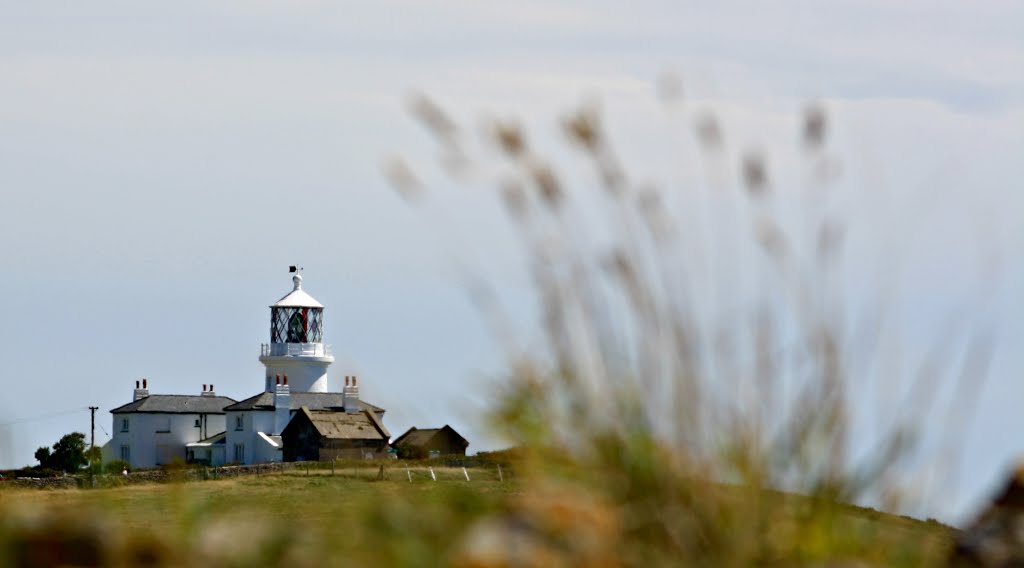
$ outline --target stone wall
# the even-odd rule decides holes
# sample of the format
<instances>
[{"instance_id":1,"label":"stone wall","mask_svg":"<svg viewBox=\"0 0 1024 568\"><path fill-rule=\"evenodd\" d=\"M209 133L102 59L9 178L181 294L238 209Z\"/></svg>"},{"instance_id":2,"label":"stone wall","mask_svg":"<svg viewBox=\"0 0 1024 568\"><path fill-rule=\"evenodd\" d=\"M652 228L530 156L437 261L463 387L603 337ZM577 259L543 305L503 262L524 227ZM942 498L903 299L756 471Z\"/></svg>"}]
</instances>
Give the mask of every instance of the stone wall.
<instances>
[{"instance_id":1,"label":"stone wall","mask_svg":"<svg viewBox=\"0 0 1024 568\"><path fill-rule=\"evenodd\" d=\"M99 487L143 483L155 483L171 481L218 479L249 475L256 475L286 471L295 468L295 463L270 463L265 464L196 468L143 470L129 473L125 476L121 474L103 474L92 477L85 475L45 478L25 478L5 479L0 483L0 487L8 486L13 487L45 489L60 489L86 487Z\"/></svg>"}]
</instances>

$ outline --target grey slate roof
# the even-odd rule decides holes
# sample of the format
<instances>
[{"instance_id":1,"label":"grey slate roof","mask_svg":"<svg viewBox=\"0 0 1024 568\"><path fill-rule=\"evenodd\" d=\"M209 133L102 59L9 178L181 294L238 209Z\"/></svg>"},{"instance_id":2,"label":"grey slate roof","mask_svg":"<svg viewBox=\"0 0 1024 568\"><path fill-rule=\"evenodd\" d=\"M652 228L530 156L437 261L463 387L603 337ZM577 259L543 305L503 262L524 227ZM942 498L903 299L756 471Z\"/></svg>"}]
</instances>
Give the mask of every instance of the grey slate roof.
<instances>
[{"instance_id":1,"label":"grey slate roof","mask_svg":"<svg viewBox=\"0 0 1024 568\"><path fill-rule=\"evenodd\" d=\"M200 414L224 414L225 407L234 404L235 400L228 397L218 396L183 395L167 395L153 394L109 411L114 414L135 412L152 413Z\"/></svg>"},{"instance_id":2,"label":"grey slate roof","mask_svg":"<svg viewBox=\"0 0 1024 568\"><path fill-rule=\"evenodd\" d=\"M304 406L312 410L344 410L344 395L340 393L290 392L290 408L296 410ZM235 411L244 410L274 410L274 392L263 392L252 397L226 407L225 410ZM382 415L386 410L360 400L360 410L368 410Z\"/></svg>"}]
</instances>

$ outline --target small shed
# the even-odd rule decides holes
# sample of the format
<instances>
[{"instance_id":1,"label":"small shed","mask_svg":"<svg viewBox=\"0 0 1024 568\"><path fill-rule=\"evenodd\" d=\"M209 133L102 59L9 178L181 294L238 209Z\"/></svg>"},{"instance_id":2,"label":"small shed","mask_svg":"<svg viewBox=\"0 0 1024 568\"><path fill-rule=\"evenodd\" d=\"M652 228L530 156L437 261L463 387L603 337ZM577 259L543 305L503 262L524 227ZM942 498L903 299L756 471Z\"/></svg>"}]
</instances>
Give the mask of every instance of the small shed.
<instances>
[{"instance_id":1,"label":"small shed","mask_svg":"<svg viewBox=\"0 0 1024 568\"><path fill-rule=\"evenodd\" d=\"M434 457L444 455L466 455L466 451L469 445L468 441L448 424L440 428L420 429L413 427L397 438L392 445L402 453L413 456L424 457Z\"/></svg>"},{"instance_id":2,"label":"small shed","mask_svg":"<svg viewBox=\"0 0 1024 568\"><path fill-rule=\"evenodd\" d=\"M329 461L340 458L375 459L388 457L387 451L390 435L377 416L372 411L348 412L329 410L314 411L303 405L289 422L281 435L283 446L283 460L287 462L302 461Z\"/></svg>"}]
</instances>

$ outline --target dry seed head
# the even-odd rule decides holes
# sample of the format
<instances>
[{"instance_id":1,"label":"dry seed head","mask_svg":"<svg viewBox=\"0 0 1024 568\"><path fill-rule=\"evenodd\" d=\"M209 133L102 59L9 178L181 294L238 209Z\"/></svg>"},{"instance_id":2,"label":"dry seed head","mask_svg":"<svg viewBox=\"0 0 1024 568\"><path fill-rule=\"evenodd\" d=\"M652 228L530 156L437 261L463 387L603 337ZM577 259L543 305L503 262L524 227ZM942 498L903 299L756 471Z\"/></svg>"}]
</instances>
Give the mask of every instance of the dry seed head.
<instances>
[{"instance_id":1,"label":"dry seed head","mask_svg":"<svg viewBox=\"0 0 1024 568\"><path fill-rule=\"evenodd\" d=\"M507 213L515 220L520 221L525 220L528 205L526 193L518 179L509 179L501 183L501 192Z\"/></svg>"},{"instance_id":2,"label":"dry seed head","mask_svg":"<svg viewBox=\"0 0 1024 568\"><path fill-rule=\"evenodd\" d=\"M597 114L593 109L582 108L569 117L564 122L564 128L570 139L590 151L594 151L601 145L601 136L599 120Z\"/></svg>"},{"instance_id":3,"label":"dry seed head","mask_svg":"<svg viewBox=\"0 0 1024 568\"><path fill-rule=\"evenodd\" d=\"M696 120L694 125L698 140L703 147L707 150L719 150L723 144L723 135L718 121L715 115L710 112L703 112Z\"/></svg>"},{"instance_id":4,"label":"dry seed head","mask_svg":"<svg viewBox=\"0 0 1024 568\"><path fill-rule=\"evenodd\" d=\"M410 97L409 104L410 111L417 118L437 137L446 142L451 142L458 129L455 123L435 102L425 95L417 93Z\"/></svg>"},{"instance_id":5,"label":"dry seed head","mask_svg":"<svg viewBox=\"0 0 1024 568\"><path fill-rule=\"evenodd\" d=\"M494 138L502 149L510 156L516 158L521 157L525 151L526 147L523 133L521 129L517 124L506 122L499 122L494 125Z\"/></svg>"},{"instance_id":6,"label":"dry seed head","mask_svg":"<svg viewBox=\"0 0 1024 568\"><path fill-rule=\"evenodd\" d=\"M767 254L772 257L778 259L783 259L786 255L786 238L778 225L771 220L766 218L760 218L755 225L755 235L757 240Z\"/></svg>"},{"instance_id":7,"label":"dry seed head","mask_svg":"<svg viewBox=\"0 0 1024 568\"><path fill-rule=\"evenodd\" d=\"M653 186L645 185L638 190L636 198L638 209L646 215L658 212L663 207L661 196Z\"/></svg>"},{"instance_id":8,"label":"dry seed head","mask_svg":"<svg viewBox=\"0 0 1024 568\"><path fill-rule=\"evenodd\" d=\"M550 167L544 164L536 163L531 165L530 170L530 175L537 187L545 203L553 210L558 209L564 196L562 189L554 173Z\"/></svg>"},{"instance_id":9,"label":"dry seed head","mask_svg":"<svg viewBox=\"0 0 1024 568\"><path fill-rule=\"evenodd\" d=\"M761 156L753 153L749 153L742 159L742 174L745 185L749 193L753 196L760 196L767 190L767 174L765 162Z\"/></svg>"},{"instance_id":10,"label":"dry seed head","mask_svg":"<svg viewBox=\"0 0 1024 568\"><path fill-rule=\"evenodd\" d=\"M616 161L610 156L606 154L601 158L599 163L601 179L606 189L613 195L620 195L626 188L626 175Z\"/></svg>"},{"instance_id":11,"label":"dry seed head","mask_svg":"<svg viewBox=\"0 0 1024 568\"><path fill-rule=\"evenodd\" d=\"M400 196L407 201L413 201L421 196L423 192L423 186L415 174L404 159L398 156L394 156L386 160L382 167L383 173Z\"/></svg>"},{"instance_id":12,"label":"dry seed head","mask_svg":"<svg viewBox=\"0 0 1024 568\"><path fill-rule=\"evenodd\" d=\"M636 200L637 206L648 229L655 238L660 241L665 238L671 232L671 222L660 193L654 186L646 185L638 189Z\"/></svg>"},{"instance_id":13,"label":"dry seed head","mask_svg":"<svg viewBox=\"0 0 1024 568\"><path fill-rule=\"evenodd\" d=\"M449 145L442 150L439 161L445 172L451 178L457 180L464 178L471 174L473 164L471 160L460 147L453 145Z\"/></svg>"},{"instance_id":14,"label":"dry seed head","mask_svg":"<svg viewBox=\"0 0 1024 568\"><path fill-rule=\"evenodd\" d=\"M804 110L803 137L805 145L809 148L816 148L822 146L825 140L827 123L826 114L820 104L813 103Z\"/></svg>"}]
</instances>

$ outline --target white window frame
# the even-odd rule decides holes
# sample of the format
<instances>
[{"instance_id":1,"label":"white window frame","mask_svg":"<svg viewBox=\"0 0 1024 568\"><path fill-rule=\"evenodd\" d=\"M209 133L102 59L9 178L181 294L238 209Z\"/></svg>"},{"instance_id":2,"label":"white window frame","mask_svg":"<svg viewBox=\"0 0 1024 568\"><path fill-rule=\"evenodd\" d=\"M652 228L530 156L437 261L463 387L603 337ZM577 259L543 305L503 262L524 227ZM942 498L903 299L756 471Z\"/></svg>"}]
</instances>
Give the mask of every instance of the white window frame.
<instances>
[{"instance_id":1,"label":"white window frame","mask_svg":"<svg viewBox=\"0 0 1024 568\"><path fill-rule=\"evenodd\" d=\"M236 431L240 431L244 430L244 416L242 415L238 415L236 416L235 425L235 429Z\"/></svg>"},{"instance_id":2,"label":"white window frame","mask_svg":"<svg viewBox=\"0 0 1024 568\"><path fill-rule=\"evenodd\" d=\"M123 417L125 418L122 418L121 428L120 432L130 432L129 428L130 422L128 417Z\"/></svg>"},{"instance_id":3,"label":"white window frame","mask_svg":"<svg viewBox=\"0 0 1024 568\"><path fill-rule=\"evenodd\" d=\"M234 444L234 461L238 463L244 463L245 459L245 444Z\"/></svg>"},{"instance_id":4,"label":"white window frame","mask_svg":"<svg viewBox=\"0 0 1024 568\"><path fill-rule=\"evenodd\" d=\"M120 459L126 462L130 462L131 456L130 445L120 445Z\"/></svg>"}]
</instances>

